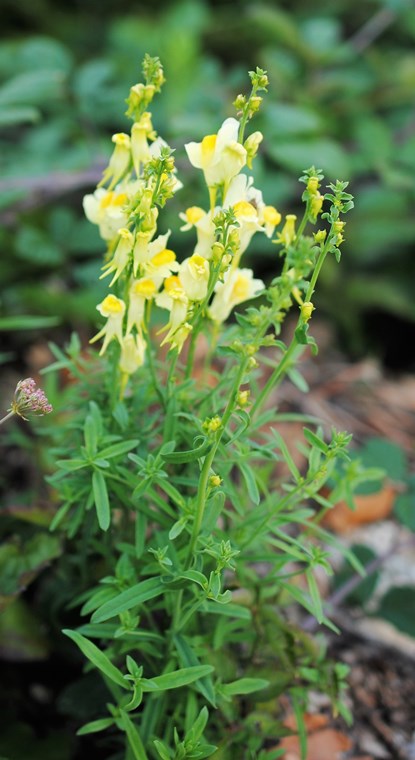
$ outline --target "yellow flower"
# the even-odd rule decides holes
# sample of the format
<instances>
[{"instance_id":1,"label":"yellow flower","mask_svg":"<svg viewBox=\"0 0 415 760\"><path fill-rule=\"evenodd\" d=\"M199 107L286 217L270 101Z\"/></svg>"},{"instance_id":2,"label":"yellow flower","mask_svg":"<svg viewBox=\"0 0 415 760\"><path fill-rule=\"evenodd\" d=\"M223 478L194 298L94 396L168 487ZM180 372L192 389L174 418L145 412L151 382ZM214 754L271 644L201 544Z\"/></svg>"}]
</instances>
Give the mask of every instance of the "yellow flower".
<instances>
[{"instance_id":1,"label":"yellow flower","mask_svg":"<svg viewBox=\"0 0 415 760\"><path fill-rule=\"evenodd\" d=\"M301 306L301 316L304 321L304 322L308 322L310 319L315 308L312 302L304 302Z\"/></svg>"},{"instance_id":2,"label":"yellow flower","mask_svg":"<svg viewBox=\"0 0 415 760\"><path fill-rule=\"evenodd\" d=\"M127 319L127 333L131 332L132 328L136 325L137 331L141 332L145 314L145 307L146 301L153 299L158 289L152 279L148 278L141 278L132 282L129 292L129 305Z\"/></svg>"},{"instance_id":3,"label":"yellow flower","mask_svg":"<svg viewBox=\"0 0 415 760\"><path fill-rule=\"evenodd\" d=\"M103 355L111 340L115 337L122 344L122 331L123 319L126 307L124 301L111 294L110 294L96 307L102 316L107 317L107 323L89 342L93 343L103 337L105 338L99 355Z\"/></svg>"},{"instance_id":4,"label":"yellow flower","mask_svg":"<svg viewBox=\"0 0 415 760\"><path fill-rule=\"evenodd\" d=\"M134 123L131 130L131 149L133 164L136 173L138 177L140 173L140 164L148 162L151 157L151 155L147 139L154 140L156 136L151 121L151 113L147 112L144 112L139 121Z\"/></svg>"},{"instance_id":5,"label":"yellow flower","mask_svg":"<svg viewBox=\"0 0 415 760\"><path fill-rule=\"evenodd\" d=\"M280 243L287 247L294 241L296 236L295 229L295 224L297 217L293 214L288 214L285 218L285 223L282 231L278 234L275 242Z\"/></svg>"},{"instance_id":6,"label":"yellow flower","mask_svg":"<svg viewBox=\"0 0 415 760\"><path fill-rule=\"evenodd\" d=\"M256 207L248 201L244 200L241 200L234 204L233 209L238 222L239 226L236 230L239 240L238 252L240 256L247 248L255 232L259 231L263 232L264 231L258 221L258 215Z\"/></svg>"},{"instance_id":7,"label":"yellow flower","mask_svg":"<svg viewBox=\"0 0 415 760\"><path fill-rule=\"evenodd\" d=\"M155 300L157 305L161 308L166 309L170 311L170 318L165 328L168 332L161 345L169 341L171 336L185 323L189 304L189 300L181 283L179 277L175 276L169 276L164 283L164 290L156 296Z\"/></svg>"},{"instance_id":8,"label":"yellow flower","mask_svg":"<svg viewBox=\"0 0 415 760\"><path fill-rule=\"evenodd\" d=\"M263 281L259 279L254 279L252 270L236 268L225 273L223 283L218 282L215 288L215 295L208 311L210 318L221 323L226 320L234 306L252 298L265 288Z\"/></svg>"},{"instance_id":9,"label":"yellow flower","mask_svg":"<svg viewBox=\"0 0 415 760\"><path fill-rule=\"evenodd\" d=\"M113 272L115 273L110 283L110 288L122 273L128 264L134 243L134 238L131 232L126 228L122 228L118 230L119 239L112 260L103 267L104 272L100 278L101 280Z\"/></svg>"},{"instance_id":10,"label":"yellow flower","mask_svg":"<svg viewBox=\"0 0 415 760\"><path fill-rule=\"evenodd\" d=\"M275 228L281 221L281 215L274 206L264 206L259 214L259 218L260 224L264 225L265 229L265 233L268 238L271 238Z\"/></svg>"},{"instance_id":11,"label":"yellow flower","mask_svg":"<svg viewBox=\"0 0 415 760\"><path fill-rule=\"evenodd\" d=\"M247 160L246 162L249 169L252 169L252 162L256 155L260 144L263 140L263 136L261 132L257 131L247 137L244 143L244 147L247 153Z\"/></svg>"},{"instance_id":12,"label":"yellow flower","mask_svg":"<svg viewBox=\"0 0 415 760\"><path fill-rule=\"evenodd\" d=\"M127 220L127 215L125 211L125 207L129 200L128 194L119 186L112 191L101 188L97 188L94 193L85 195L83 199L84 212L88 220L94 224L98 225L101 237L105 240L112 240L116 235L118 230L126 224Z\"/></svg>"},{"instance_id":13,"label":"yellow flower","mask_svg":"<svg viewBox=\"0 0 415 760\"><path fill-rule=\"evenodd\" d=\"M206 213L202 208L195 206L187 208L185 212L180 212L179 217L186 223L180 228L182 232L190 229L198 223L206 214Z\"/></svg>"},{"instance_id":14,"label":"yellow flower","mask_svg":"<svg viewBox=\"0 0 415 760\"><path fill-rule=\"evenodd\" d=\"M121 345L121 353L119 363L119 367L122 373L129 375L133 374L136 370L144 364L145 353L146 347L146 343L141 333L134 335L130 333L123 338Z\"/></svg>"},{"instance_id":15,"label":"yellow flower","mask_svg":"<svg viewBox=\"0 0 415 760\"><path fill-rule=\"evenodd\" d=\"M157 253L161 250L166 247L166 242L171 232L169 232L164 236L158 236L152 245L151 242L157 228L158 209L154 207L147 212L144 220L141 224L141 228L136 231L133 252L133 266L134 276L136 277L138 273L139 265L151 259ZM160 248L156 247L160 244Z\"/></svg>"},{"instance_id":16,"label":"yellow flower","mask_svg":"<svg viewBox=\"0 0 415 760\"><path fill-rule=\"evenodd\" d=\"M181 353L184 343L189 335L193 328L191 324L185 322L174 332L170 331L168 338L167 335L163 343L170 342L170 350L177 349L179 355Z\"/></svg>"},{"instance_id":17,"label":"yellow flower","mask_svg":"<svg viewBox=\"0 0 415 760\"><path fill-rule=\"evenodd\" d=\"M158 288L162 283L165 278L170 277L171 273L179 271L180 266L176 259L176 254L171 250L165 248L156 254L147 262L143 264L143 269L146 275L152 279Z\"/></svg>"},{"instance_id":18,"label":"yellow flower","mask_svg":"<svg viewBox=\"0 0 415 760\"><path fill-rule=\"evenodd\" d=\"M201 301L206 297L207 293L210 270L208 261L202 256L197 253L192 256L184 260L180 267L179 277L186 294L190 301Z\"/></svg>"},{"instance_id":19,"label":"yellow flower","mask_svg":"<svg viewBox=\"0 0 415 760\"><path fill-rule=\"evenodd\" d=\"M116 144L108 165L108 166L103 173L103 177L98 186L100 186L110 182L109 189L110 190L118 183L128 170L131 162L131 144L129 135L122 133L113 134L112 141Z\"/></svg>"},{"instance_id":20,"label":"yellow flower","mask_svg":"<svg viewBox=\"0 0 415 760\"><path fill-rule=\"evenodd\" d=\"M247 151L238 141L239 122L233 118L227 118L216 135L209 135L204 137L201 143L192 142L184 145L190 162L195 167L203 170L206 183L210 188L223 183L228 184L231 179L238 174L246 163L247 157Z\"/></svg>"}]
</instances>

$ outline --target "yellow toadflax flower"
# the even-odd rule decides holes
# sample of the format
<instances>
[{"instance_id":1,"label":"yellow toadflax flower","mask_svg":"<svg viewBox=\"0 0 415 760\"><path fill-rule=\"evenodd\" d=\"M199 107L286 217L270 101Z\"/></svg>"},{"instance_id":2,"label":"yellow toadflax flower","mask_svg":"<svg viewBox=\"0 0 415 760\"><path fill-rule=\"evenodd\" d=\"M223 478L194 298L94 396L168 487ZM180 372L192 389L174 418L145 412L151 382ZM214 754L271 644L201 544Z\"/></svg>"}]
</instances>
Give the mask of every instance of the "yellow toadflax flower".
<instances>
[{"instance_id":1,"label":"yellow toadflax flower","mask_svg":"<svg viewBox=\"0 0 415 760\"><path fill-rule=\"evenodd\" d=\"M238 269L228 270L225 274L223 283L219 282L215 287L215 295L208 311L210 318L218 322L222 322L226 320L230 313L233 307L258 295L265 287L263 281L259 279L254 279L252 270L248 269Z\"/></svg>"},{"instance_id":2,"label":"yellow toadflax flower","mask_svg":"<svg viewBox=\"0 0 415 760\"><path fill-rule=\"evenodd\" d=\"M131 131L131 150L133 163L135 171L138 177L140 173L140 165L148 162L152 156L149 147L148 140L154 140L156 136L151 120L151 113L147 112L144 112L139 121L133 124Z\"/></svg>"},{"instance_id":3,"label":"yellow toadflax flower","mask_svg":"<svg viewBox=\"0 0 415 760\"><path fill-rule=\"evenodd\" d=\"M112 260L103 267L104 272L100 277L101 280L113 272L115 273L110 283L110 288L120 276L129 262L134 243L134 237L130 231L126 228L122 228L118 230L119 239Z\"/></svg>"},{"instance_id":4,"label":"yellow toadflax flower","mask_svg":"<svg viewBox=\"0 0 415 760\"><path fill-rule=\"evenodd\" d=\"M105 240L112 240L116 235L118 230L126 224L127 220L127 215L125 211L125 207L129 200L126 188L119 186L112 191L109 191L103 188L96 189L94 193L85 195L83 199L83 205L85 214L88 220L94 224L98 225L101 237Z\"/></svg>"},{"instance_id":5,"label":"yellow toadflax flower","mask_svg":"<svg viewBox=\"0 0 415 760\"><path fill-rule=\"evenodd\" d=\"M110 181L108 189L112 190L115 185L119 182L126 173L130 166L131 160L131 143L129 135L122 133L113 134L112 141L116 144L108 165L103 173L103 177L98 186L99 187Z\"/></svg>"},{"instance_id":6,"label":"yellow toadflax flower","mask_svg":"<svg viewBox=\"0 0 415 760\"><path fill-rule=\"evenodd\" d=\"M194 255L184 260L180 267L179 277L186 294L190 301L201 301L205 298L207 294L210 270L208 260L198 254Z\"/></svg>"},{"instance_id":7,"label":"yellow toadflax flower","mask_svg":"<svg viewBox=\"0 0 415 760\"><path fill-rule=\"evenodd\" d=\"M134 325L140 333L141 332L145 314L145 308L146 302L153 299L157 291L157 287L152 279L148 278L142 278L133 281L129 290L129 304L127 318L127 333L131 332Z\"/></svg>"},{"instance_id":8,"label":"yellow toadflax flower","mask_svg":"<svg viewBox=\"0 0 415 760\"><path fill-rule=\"evenodd\" d=\"M140 367L144 364L146 345L146 343L141 333L134 335L130 333L123 337L121 348L121 353L119 363L119 367L122 373L127 375L131 375Z\"/></svg>"},{"instance_id":9,"label":"yellow toadflax flower","mask_svg":"<svg viewBox=\"0 0 415 760\"><path fill-rule=\"evenodd\" d=\"M177 272L179 270L180 266L176 259L176 254L170 249L165 248L156 254L147 262L143 264L143 269L146 275L152 279L158 288L159 288L165 278L170 277L173 272Z\"/></svg>"},{"instance_id":10,"label":"yellow toadflax flower","mask_svg":"<svg viewBox=\"0 0 415 760\"><path fill-rule=\"evenodd\" d=\"M162 345L169 340L171 335L185 322L189 304L189 300L178 276L171 276L165 279L163 291L157 295L155 299L156 303L159 307L170 311L170 319L165 329L168 329L168 333L164 340Z\"/></svg>"},{"instance_id":11,"label":"yellow toadflax flower","mask_svg":"<svg viewBox=\"0 0 415 760\"><path fill-rule=\"evenodd\" d=\"M288 214L285 218L285 223L280 233L279 232L275 241L277 243L282 243L286 248L295 240L296 236L295 227L295 223L297 219L296 215L292 214Z\"/></svg>"},{"instance_id":12,"label":"yellow toadflax flower","mask_svg":"<svg viewBox=\"0 0 415 760\"><path fill-rule=\"evenodd\" d=\"M247 157L247 151L238 141L239 122L233 117L226 119L216 135L206 135L200 143L192 142L184 145L190 162L195 167L203 170L206 183L210 188L223 183L227 185L232 178L237 175L246 163Z\"/></svg>"},{"instance_id":13,"label":"yellow toadflax flower","mask_svg":"<svg viewBox=\"0 0 415 760\"><path fill-rule=\"evenodd\" d=\"M107 317L107 323L89 342L94 343L104 336L104 341L99 355L103 355L112 339L115 338L122 344L122 333L123 319L126 307L125 302L114 295L110 294L96 307L102 316Z\"/></svg>"}]
</instances>

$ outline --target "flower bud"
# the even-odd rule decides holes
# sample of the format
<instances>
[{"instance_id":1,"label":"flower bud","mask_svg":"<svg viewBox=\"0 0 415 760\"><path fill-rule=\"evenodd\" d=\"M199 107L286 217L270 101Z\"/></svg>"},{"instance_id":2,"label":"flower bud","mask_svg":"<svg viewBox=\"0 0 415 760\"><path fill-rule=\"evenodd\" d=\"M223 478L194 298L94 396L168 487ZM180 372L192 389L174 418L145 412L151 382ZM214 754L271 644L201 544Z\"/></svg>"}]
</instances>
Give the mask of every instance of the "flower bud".
<instances>
[{"instance_id":1,"label":"flower bud","mask_svg":"<svg viewBox=\"0 0 415 760\"><path fill-rule=\"evenodd\" d=\"M217 475L211 475L209 479L209 483L210 487L215 488L220 486L222 482L222 479Z\"/></svg>"},{"instance_id":2,"label":"flower bud","mask_svg":"<svg viewBox=\"0 0 415 760\"><path fill-rule=\"evenodd\" d=\"M310 319L315 308L312 302L304 302L301 307L301 316L304 321L304 322L308 322Z\"/></svg>"}]
</instances>

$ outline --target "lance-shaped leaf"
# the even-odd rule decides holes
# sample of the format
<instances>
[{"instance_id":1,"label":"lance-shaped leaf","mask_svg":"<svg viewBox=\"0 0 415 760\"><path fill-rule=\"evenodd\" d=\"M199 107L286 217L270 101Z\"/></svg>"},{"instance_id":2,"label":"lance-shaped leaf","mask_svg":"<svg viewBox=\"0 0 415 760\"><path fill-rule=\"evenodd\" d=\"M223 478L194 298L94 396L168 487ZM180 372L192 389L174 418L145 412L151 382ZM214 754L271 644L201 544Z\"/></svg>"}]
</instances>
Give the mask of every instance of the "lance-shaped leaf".
<instances>
[{"instance_id":1,"label":"lance-shaped leaf","mask_svg":"<svg viewBox=\"0 0 415 760\"><path fill-rule=\"evenodd\" d=\"M106 676L115 683L125 689L130 690L130 685L122 673L95 644L88 640L78 632L64 629L63 633L75 642L86 658Z\"/></svg>"},{"instance_id":2,"label":"lance-shaped leaf","mask_svg":"<svg viewBox=\"0 0 415 760\"><path fill-rule=\"evenodd\" d=\"M92 483L93 495L97 513L97 517L100 528L105 531L109 528L110 522L110 510L107 487L104 475L98 470L94 470L92 477Z\"/></svg>"},{"instance_id":3,"label":"lance-shaped leaf","mask_svg":"<svg viewBox=\"0 0 415 760\"><path fill-rule=\"evenodd\" d=\"M91 618L92 622L97 623L105 621L150 599L155 598L166 591L166 586L162 582L160 578L149 578L122 592L113 599L105 603L97 609Z\"/></svg>"},{"instance_id":4,"label":"lance-shaped leaf","mask_svg":"<svg viewBox=\"0 0 415 760\"><path fill-rule=\"evenodd\" d=\"M213 672L214 668L210 665L201 665L199 666L184 668L173 672L160 675L150 679L142 679L141 684L144 692L148 692L163 691L182 687L201 679Z\"/></svg>"}]
</instances>

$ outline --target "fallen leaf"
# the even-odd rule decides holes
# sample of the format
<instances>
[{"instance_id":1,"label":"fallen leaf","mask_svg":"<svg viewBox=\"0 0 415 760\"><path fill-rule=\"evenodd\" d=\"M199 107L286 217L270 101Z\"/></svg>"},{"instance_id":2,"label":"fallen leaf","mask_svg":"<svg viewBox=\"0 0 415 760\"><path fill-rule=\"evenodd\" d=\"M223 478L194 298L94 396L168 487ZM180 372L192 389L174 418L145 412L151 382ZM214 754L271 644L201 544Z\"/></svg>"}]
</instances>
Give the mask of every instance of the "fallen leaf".
<instances>
[{"instance_id":1,"label":"fallen leaf","mask_svg":"<svg viewBox=\"0 0 415 760\"><path fill-rule=\"evenodd\" d=\"M356 495L354 500L356 506L355 510L351 510L344 501L340 502L327 512L324 518L324 523L337 533L345 533L354 529L361 525L371 523L385 519L392 511L397 493L397 489L388 483L379 491L375 493L362 495Z\"/></svg>"},{"instance_id":2,"label":"fallen leaf","mask_svg":"<svg viewBox=\"0 0 415 760\"><path fill-rule=\"evenodd\" d=\"M344 734L339 731L330 728L326 728L310 735L307 739L307 760L342 760L342 753L350 749L352 745L351 740ZM297 736L290 736L282 739L279 746L286 750L283 760L301 760L300 742Z\"/></svg>"},{"instance_id":3,"label":"fallen leaf","mask_svg":"<svg viewBox=\"0 0 415 760\"><path fill-rule=\"evenodd\" d=\"M328 721L328 716L324 714L318 713L305 713L303 717L304 721L308 734L321 729L327 725ZM285 726L293 731L297 731L297 725L296 720L294 714L290 714L285 718L284 723Z\"/></svg>"}]
</instances>

